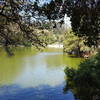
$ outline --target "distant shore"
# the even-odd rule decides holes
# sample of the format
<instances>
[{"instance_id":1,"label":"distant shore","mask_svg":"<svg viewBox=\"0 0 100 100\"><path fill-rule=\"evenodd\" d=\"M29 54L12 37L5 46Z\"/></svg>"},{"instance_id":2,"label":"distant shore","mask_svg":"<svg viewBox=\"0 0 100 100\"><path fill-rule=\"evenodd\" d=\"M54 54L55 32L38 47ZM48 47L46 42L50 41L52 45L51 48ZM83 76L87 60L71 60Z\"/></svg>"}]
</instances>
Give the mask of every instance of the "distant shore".
<instances>
[{"instance_id":1,"label":"distant shore","mask_svg":"<svg viewBox=\"0 0 100 100\"><path fill-rule=\"evenodd\" d=\"M51 44L47 45L47 47L52 48L63 48L63 44ZM17 45L17 47L26 47L23 45ZM0 48L4 46L0 45ZM33 45L32 47L34 47Z\"/></svg>"},{"instance_id":2,"label":"distant shore","mask_svg":"<svg viewBox=\"0 0 100 100\"><path fill-rule=\"evenodd\" d=\"M51 44L46 47L53 48L63 48L63 44Z\"/></svg>"}]
</instances>

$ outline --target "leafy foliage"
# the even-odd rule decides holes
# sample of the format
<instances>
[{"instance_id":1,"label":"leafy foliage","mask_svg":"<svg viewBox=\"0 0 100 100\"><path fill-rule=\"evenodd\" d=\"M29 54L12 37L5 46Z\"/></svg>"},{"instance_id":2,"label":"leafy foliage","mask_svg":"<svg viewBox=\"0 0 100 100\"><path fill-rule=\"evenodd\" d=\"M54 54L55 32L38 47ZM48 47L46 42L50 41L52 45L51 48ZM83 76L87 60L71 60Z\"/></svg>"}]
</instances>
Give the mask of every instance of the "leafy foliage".
<instances>
[{"instance_id":1,"label":"leafy foliage","mask_svg":"<svg viewBox=\"0 0 100 100\"><path fill-rule=\"evenodd\" d=\"M39 46L43 46L42 43L43 42L39 40L37 35L32 33L34 32L32 31L34 31L31 27L31 17L32 17L36 16L34 15L36 10L38 10L36 1L34 4L31 2L27 0L2 0L4 1L0 1L1 5L0 6L0 21L1 19L0 24L0 35L1 41L0 39L1 44L5 45L3 46L12 45L16 45L20 44L20 43L23 39L27 41L28 42L33 42L34 44L38 44ZM15 26L16 28L16 29L14 28Z\"/></svg>"},{"instance_id":2,"label":"leafy foliage","mask_svg":"<svg viewBox=\"0 0 100 100\"><path fill-rule=\"evenodd\" d=\"M77 36L75 34L70 28L65 34L65 38L63 43L64 45L64 52L68 52L66 53L70 52L69 53L73 52L77 52L74 54L79 55L80 55L82 51L83 52L88 51L91 49L89 47L85 46L84 41L86 41L82 38L80 38Z\"/></svg>"},{"instance_id":3,"label":"leafy foliage","mask_svg":"<svg viewBox=\"0 0 100 100\"><path fill-rule=\"evenodd\" d=\"M34 28L32 25L31 17L32 18L33 18L37 15L35 15L36 11L38 11L40 15L40 8L37 3L39 2L37 0L34 2L29 1L31 0L3 0L1 1L0 2L0 44L3 45L3 46L8 53L9 53L11 52L7 49L9 49L9 45L15 45L13 46L22 45L29 46L33 45L37 47L45 47L47 44L44 40L40 38L41 36L42 35L44 36L44 34L39 35L40 34L35 34L38 32L34 31L35 26Z\"/></svg>"},{"instance_id":4,"label":"leafy foliage","mask_svg":"<svg viewBox=\"0 0 100 100\"><path fill-rule=\"evenodd\" d=\"M72 28L75 33L76 34L80 37L84 37L88 40L84 42L86 43L84 44L87 44L89 46L98 46L98 42L100 39L100 1L98 0L66 0L65 4L64 4L66 9L67 9L66 11L71 18L72 26Z\"/></svg>"},{"instance_id":5,"label":"leafy foliage","mask_svg":"<svg viewBox=\"0 0 100 100\"><path fill-rule=\"evenodd\" d=\"M91 46L95 46L97 47L99 43L100 37L100 1L98 0L64 0L64 2L61 0L54 0L56 1L51 0L50 6L48 3L45 7L45 13L48 13L45 15L49 15L50 18L48 19L52 18L50 19L62 18L66 12L67 14L71 19L72 27L73 33L74 31L76 35L80 37L86 38L85 44L91 47ZM52 4L52 9L50 9L50 7ZM47 8L49 9L46 9Z\"/></svg>"},{"instance_id":6,"label":"leafy foliage","mask_svg":"<svg viewBox=\"0 0 100 100\"><path fill-rule=\"evenodd\" d=\"M39 0L35 0L34 2L30 0L3 0L1 1L0 2L0 41L0 45L1 43L4 47L10 45L19 45L22 41L26 41L23 43L27 44L27 41L29 44L33 44L37 46L44 46L44 45L43 41L39 39L37 34L34 34L34 26L32 29L32 19L34 19L34 18L38 20L38 19L36 16L42 17L41 16L46 18L50 20L54 20L58 18L58 19L63 18L64 14L67 13L67 15L71 18L72 26L72 30L76 33L74 34L78 36L86 39L87 40L83 42L89 46L98 46L100 34L100 1L98 0L64 0L64 3L63 0L51 0L51 2L43 5L39 5ZM15 30L9 28L9 26L16 27L17 25L18 30L15 29ZM48 28L48 25L44 25L43 23L44 27ZM73 48L73 46L71 45L72 47L70 48ZM76 39L77 41L77 38Z\"/></svg>"},{"instance_id":7,"label":"leafy foliage","mask_svg":"<svg viewBox=\"0 0 100 100\"><path fill-rule=\"evenodd\" d=\"M67 84L64 89L64 91L67 91L68 89L72 89L72 90L75 94L78 99L85 100L99 100L100 98L100 51L97 55L91 58L84 61L80 64L78 69L73 69L67 68L65 69L65 73L67 76Z\"/></svg>"}]
</instances>

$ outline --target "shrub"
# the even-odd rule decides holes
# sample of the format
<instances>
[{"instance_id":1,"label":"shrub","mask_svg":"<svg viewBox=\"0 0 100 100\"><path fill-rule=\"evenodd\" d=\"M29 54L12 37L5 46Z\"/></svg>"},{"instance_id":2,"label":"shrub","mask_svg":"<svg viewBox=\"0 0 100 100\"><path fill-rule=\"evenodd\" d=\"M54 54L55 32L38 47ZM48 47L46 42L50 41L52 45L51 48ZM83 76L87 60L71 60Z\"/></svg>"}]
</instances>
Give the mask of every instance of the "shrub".
<instances>
[{"instance_id":1,"label":"shrub","mask_svg":"<svg viewBox=\"0 0 100 100\"><path fill-rule=\"evenodd\" d=\"M75 94L78 99L85 100L100 100L100 52L96 54L97 55L93 57L84 61L80 64L78 69L77 70L68 68L65 69L65 73L67 77L67 85L64 90L65 91L69 90L67 89L72 89L72 90Z\"/></svg>"},{"instance_id":2,"label":"shrub","mask_svg":"<svg viewBox=\"0 0 100 100\"><path fill-rule=\"evenodd\" d=\"M85 51L83 52L88 51L91 49L83 43L86 41L84 39L77 36L76 36L74 32L70 29L71 30L69 30L65 33L65 37L63 42L64 46L64 52L66 52L72 54L74 53L76 56L80 56L81 54L81 52Z\"/></svg>"}]
</instances>

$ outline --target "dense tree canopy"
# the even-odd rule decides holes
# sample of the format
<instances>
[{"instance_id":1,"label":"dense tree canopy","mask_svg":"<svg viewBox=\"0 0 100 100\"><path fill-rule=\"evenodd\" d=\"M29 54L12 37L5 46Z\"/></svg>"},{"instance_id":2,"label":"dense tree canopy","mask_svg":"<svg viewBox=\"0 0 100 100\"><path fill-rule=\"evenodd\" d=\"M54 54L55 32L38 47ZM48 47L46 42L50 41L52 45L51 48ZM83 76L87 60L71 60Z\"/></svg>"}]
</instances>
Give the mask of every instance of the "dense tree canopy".
<instances>
[{"instance_id":1,"label":"dense tree canopy","mask_svg":"<svg viewBox=\"0 0 100 100\"><path fill-rule=\"evenodd\" d=\"M73 30L76 34L77 35L81 37L83 37L88 40L84 42L89 46L93 46L93 45L97 46L98 44L99 39L100 41L100 1L98 0L65 0L65 2L63 4L61 13L67 13L70 18L71 18L72 28Z\"/></svg>"},{"instance_id":2,"label":"dense tree canopy","mask_svg":"<svg viewBox=\"0 0 100 100\"><path fill-rule=\"evenodd\" d=\"M37 44L42 45L42 42L37 38L39 37L35 34L33 34L33 28L30 28L31 24L32 26L32 21L34 18L38 20L38 18L42 16L45 19L50 19L48 20L54 19L52 20L58 19L63 17L66 12L71 19L73 32L74 31L78 36L83 37L88 41L86 41L84 42L90 46L95 45L97 47L100 36L100 1L98 0L51 0L51 2L50 3L46 3L42 5L39 2L39 0L35 0L34 2L31 0L3 0L1 1L0 2L0 43L5 45L14 44L18 44L24 39L28 41L33 42L33 44ZM19 31L16 31L16 35L14 30L13 32L12 29L9 29L9 26L13 26L13 28L15 24L17 26ZM13 38L11 37L18 36L18 34L20 35L21 33L21 39L17 37L18 38ZM10 35L8 34L11 33Z\"/></svg>"},{"instance_id":3,"label":"dense tree canopy","mask_svg":"<svg viewBox=\"0 0 100 100\"><path fill-rule=\"evenodd\" d=\"M39 40L37 35L36 34L32 34L35 33L32 31L34 31L32 27L31 26L31 18L34 17L35 17L35 13L38 8L37 2L31 3L31 1L29 0L3 0L1 1L0 2L0 43L6 46L9 45L16 45L21 43L19 42L24 40L23 39L27 41L31 42L35 45L36 44L37 46L37 44L41 46L42 45L42 41ZM15 27L17 28L14 28Z\"/></svg>"},{"instance_id":4,"label":"dense tree canopy","mask_svg":"<svg viewBox=\"0 0 100 100\"><path fill-rule=\"evenodd\" d=\"M79 2L78 0L72 10L71 20L72 22L72 28L74 32L76 32L77 35L83 37L87 39L86 44L88 44L90 46L94 45L97 46L98 44L98 42L100 38L99 35L100 37L100 4L99 0L97 3L95 0L79 0Z\"/></svg>"},{"instance_id":5,"label":"dense tree canopy","mask_svg":"<svg viewBox=\"0 0 100 100\"><path fill-rule=\"evenodd\" d=\"M66 12L67 14L71 19L72 27L72 28L75 33L80 37L84 37L87 41L85 41L85 45L86 44L89 46L98 46L98 45L100 38L100 1L98 0L54 0L54 1L52 0L51 3L51 5L49 4L52 8L53 9L49 9L49 14L48 14L51 19L50 15L52 15L54 19L55 18L59 18L63 17ZM56 6L54 7L51 6ZM47 7L49 7L48 5Z\"/></svg>"}]
</instances>

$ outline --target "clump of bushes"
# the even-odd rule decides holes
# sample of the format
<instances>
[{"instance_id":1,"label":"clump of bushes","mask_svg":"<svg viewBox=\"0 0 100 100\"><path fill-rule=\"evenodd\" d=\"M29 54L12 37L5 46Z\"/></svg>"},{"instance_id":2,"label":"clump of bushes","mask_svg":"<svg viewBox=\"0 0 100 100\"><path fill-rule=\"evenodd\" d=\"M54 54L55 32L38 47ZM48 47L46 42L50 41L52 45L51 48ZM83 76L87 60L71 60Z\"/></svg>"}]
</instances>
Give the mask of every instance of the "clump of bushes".
<instances>
[{"instance_id":1,"label":"clump of bushes","mask_svg":"<svg viewBox=\"0 0 100 100\"><path fill-rule=\"evenodd\" d=\"M81 100L100 100L100 52L98 53L93 57L88 59L87 59L80 64L78 69L72 69L67 67L65 70L65 73L67 77L67 84L64 89L65 93L68 89L72 89L72 90L77 98Z\"/></svg>"},{"instance_id":2,"label":"clump of bushes","mask_svg":"<svg viewBox=\"0 0 100 100\"><path fill-rule=\"evenodd\" d=\"M65 37L63 42L64 48L64 52L69 54L73 54L77 56L82 56L82 53L90 51L90 48L84 44L85 41L86 40L75 35L75 34L70 28L68 31L67 29L67 33L66 31L64 38Z\"/></svg>"}]
</instances>

